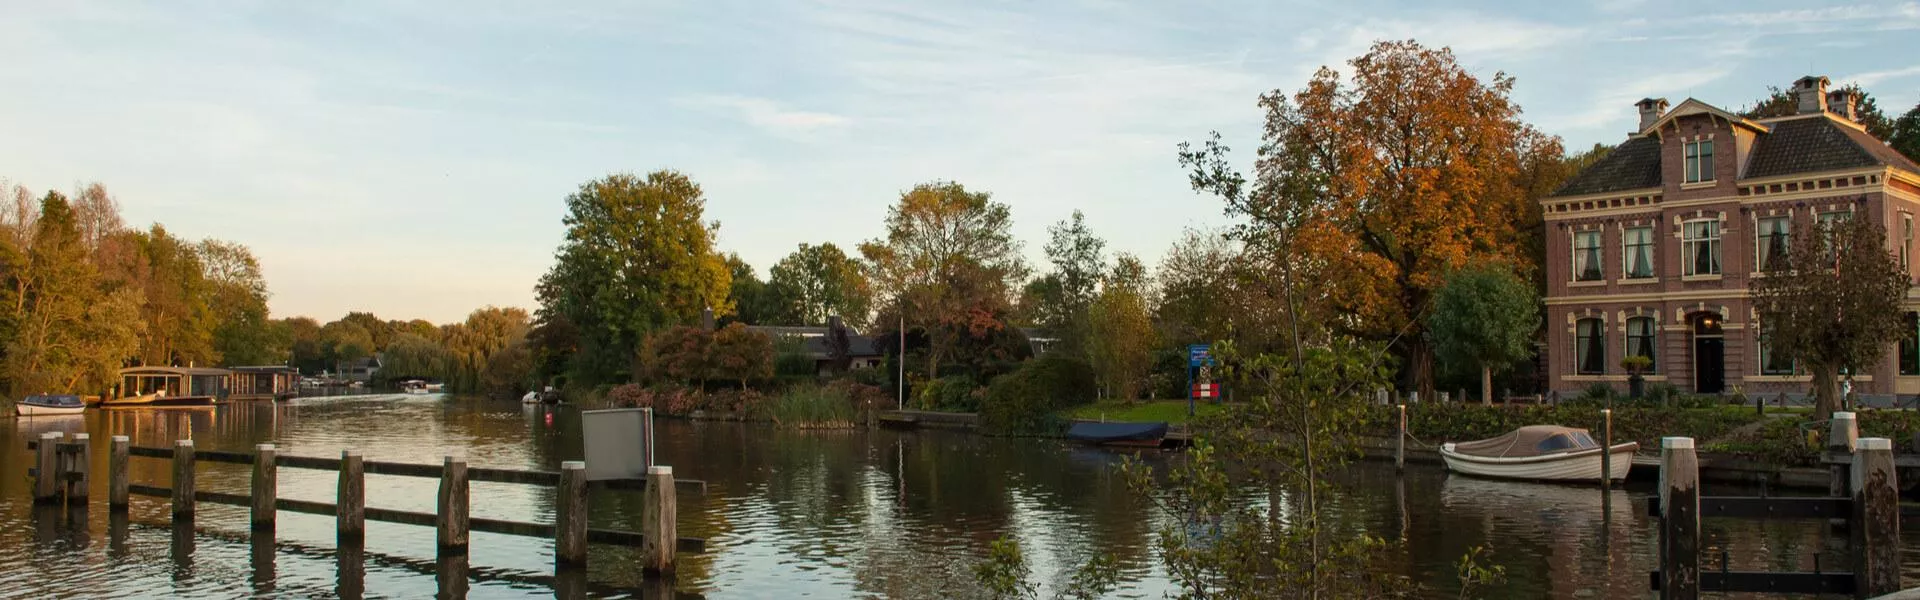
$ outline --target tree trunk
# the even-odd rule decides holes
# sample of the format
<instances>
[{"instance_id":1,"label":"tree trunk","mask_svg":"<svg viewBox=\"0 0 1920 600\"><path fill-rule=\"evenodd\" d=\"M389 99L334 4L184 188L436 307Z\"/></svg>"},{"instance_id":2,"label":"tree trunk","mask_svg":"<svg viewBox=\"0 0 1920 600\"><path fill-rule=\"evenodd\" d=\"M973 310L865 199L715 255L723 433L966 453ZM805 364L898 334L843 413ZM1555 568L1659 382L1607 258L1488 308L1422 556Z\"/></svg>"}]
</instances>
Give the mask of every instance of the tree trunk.
<instances>
[{"instance_id":1,"label":"tree trunk","mask_svg":"<svg viewBox=\"0 0 1920 600\"><path fill-rule=\"evenodd\" d=\"M1493 395L1491 369L1483 365L1481 381L1482 383L1482 393L1483 405L1488 406L1492 406Z\"/></svg>"},{"instance_id":2,"label":"tree trunk","mask_svg":"<svg viewBox=\"0 0 1920 600\"><path fill-rule=\"evenodd\" d=\"M1413 386L1418 391L1420 398L1424 401L1437 398L1432 370L1433 355L1431 347L1423 340L1413 339L1407 342L1409 359L1408 368Z\"/></svg>"},{"instance_id":3,"label":"tree trunk","mask_svg":"<svg viewBox=\"0 0 1920 600\"><path fill-rule=\"evenodd\" d=\"M1831 365L1808 365L1813 375L1812 383L1815 395L1814 417L1818 420L1828 420L1839 407L1838 372L1838 367Z\"/></svg>"}]
</instances>

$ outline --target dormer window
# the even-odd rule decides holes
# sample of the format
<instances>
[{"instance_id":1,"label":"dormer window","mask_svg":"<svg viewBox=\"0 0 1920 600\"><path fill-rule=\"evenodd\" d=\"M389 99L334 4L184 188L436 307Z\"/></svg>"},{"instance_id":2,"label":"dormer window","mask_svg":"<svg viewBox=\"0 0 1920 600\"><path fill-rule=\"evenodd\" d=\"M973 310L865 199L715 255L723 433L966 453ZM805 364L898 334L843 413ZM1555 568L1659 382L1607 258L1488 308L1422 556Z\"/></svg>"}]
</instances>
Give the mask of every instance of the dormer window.
<instances>
[{"instance_id":1,"label":"dormer window","mask_svg":"<svg viewBox=\"0 0 1920 600\"><path fill-rule=\"evenodd\" d=\"M1685 141L1685 183L1692 183L1709 182L1715 179L1713 171L1713 142L1709 140Z\"/></svg>"}]
</instances>

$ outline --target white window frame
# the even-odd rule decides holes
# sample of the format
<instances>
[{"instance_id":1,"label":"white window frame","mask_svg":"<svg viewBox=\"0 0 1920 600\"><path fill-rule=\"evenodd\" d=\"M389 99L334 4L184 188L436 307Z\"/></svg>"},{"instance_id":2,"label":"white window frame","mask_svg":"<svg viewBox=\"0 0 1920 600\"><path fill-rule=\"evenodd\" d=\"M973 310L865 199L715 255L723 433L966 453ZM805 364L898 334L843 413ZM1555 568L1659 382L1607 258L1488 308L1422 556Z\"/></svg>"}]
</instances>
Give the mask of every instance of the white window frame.
<instances>
[{"instance_id":1,"label":"white window frame","mask_svg":"<svg viewBox=\"0 0 1920 600\"><path fill-rule=\"evenodd\" d=\"M1719 275L1724 272L1722 245L1724 230L1724 222L1717 218L1702 218L1682 222L1682 276L1708 276ZM1696 272L1694 265L1696 256L1693 244L1708 244L1713 258L1713 271L1709 273ZM1713 223L1712 236L1695 239L1691 237L1695 225Z\"/></svg>"},{"instance_id":2,"label":"white window frame","mask_svg":"<svg viewBox=\"0 0 1920 600\"><path fill-rule=\"evenodd\" d=\"M1657 254L1655 228L1651 226L1636 226L1623 228L1621 236L1622 258L1622 279L1652 279L1658 277ZM1632 271L1632 249L1636 244L1631 243L1631 235L1635 232L1645 232L1644 244L1648 250L1648 259L1649 271L1646 275L1636 276Z\"/></svg>"},{"instance_id":3,"label":"white window frame","mask_svg":"<svg viewBox=\"0 0 1920 600\"><path fill-rule=\"evenodd\" d=\"M1599 230L1573 231L1572 242L1571 269L1572 281L1577 282L1605 281L1604 256L1603 250L1604 244L1604 232ZM1584 249L1595 261L1599 262L1598 268L1599 274L1592 278L1582 278L1581 256ZM1581 248L1581 238L1591 236L1593 240L1593 246L1586 248Z\"/></svg>"},{"instance_id":4,"label":"white window frame","mask_svg":"<svg viewBox=\"0 0 1920 600\"><path fill-rule=\"evenodd\" d=\"M1647 374L1657 373L1659 354L1658 346L1660 338L1660 327L1654 318L1650 316L1635 316L1627 318L1624 325L1623 357L1639 355L1647 356L1653 362L1647 368ZM1648 326L1647 345L1647 354L1633 354L1634 327L1635 323L1644 323Z\"/></svg>"},{"instance_id":5,"label":"white window frame","mask_svg":"<svg viewBox=\"0 0 1920 600\"><path fill-rule=\"evenodd\" d=\"M1778 259L1778 257L1767 257L1762 255L1767 246L1769 230L1767 226L1767 222L1774 221L1783 222L1786 226L1778 236L1783 238L1781 251L1783 255L1789 251L1792 240L1792 216L1769 216L1758 218L1755 222L1755 253L1754 260L1755 272L1766 272L1768 268L1768 258Z\"/></svg>"},{"instance_id":6,"label":"white window frame","mask_svg":"<svg viewBox=\"0 0 1920 600\"><path fill-rule=\"evenodd\" d=\"M1713 162L1714 152L1713 139L1703 139L1684 142L1684 183L1690 184L1711 182L1715 181Z\"/></svg>"}]
</instances>

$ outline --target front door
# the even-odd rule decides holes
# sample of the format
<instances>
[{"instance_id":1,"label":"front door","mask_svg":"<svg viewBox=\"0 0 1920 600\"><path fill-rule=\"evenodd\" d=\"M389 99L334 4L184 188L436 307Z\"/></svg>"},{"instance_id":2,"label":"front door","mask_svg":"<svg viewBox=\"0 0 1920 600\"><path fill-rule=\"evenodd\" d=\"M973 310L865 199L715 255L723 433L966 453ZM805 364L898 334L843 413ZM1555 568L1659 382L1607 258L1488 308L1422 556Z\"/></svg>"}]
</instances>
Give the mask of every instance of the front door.
<instances>
[{"instance_id":1,"label":"front door","mask_svg":"<svg viewBox=\"0 0 1920 600\"><path fill-rule=\"evenodd\" d=\"M1695 341L1694 355L1696 392L1703 394L1718 394L1724 390L1724 352L1723 339L1719 337L1697 337Z\"/></svg>"}]
</instances>

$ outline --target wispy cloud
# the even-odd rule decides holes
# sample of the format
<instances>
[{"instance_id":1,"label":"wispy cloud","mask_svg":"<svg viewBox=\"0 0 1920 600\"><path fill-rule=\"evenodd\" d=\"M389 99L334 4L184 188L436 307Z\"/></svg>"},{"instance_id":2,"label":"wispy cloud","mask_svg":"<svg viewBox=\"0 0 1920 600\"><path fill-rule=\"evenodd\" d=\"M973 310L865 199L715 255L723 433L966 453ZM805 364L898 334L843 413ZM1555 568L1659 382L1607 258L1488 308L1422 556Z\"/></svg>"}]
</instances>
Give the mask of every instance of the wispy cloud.
<instances>
[{"instance_id":1,"label":"wispy cloud","mask_svg":"<svg viewBox=\"0 0 1920 600\"><path fill-rule=\"evenodd\" d=\"M1920 66L1914 66L1905 68L1864 72L1844 77L1838 78L1837 81L1857 84L1863 87L1870 87L1888 81L1920 76Z\"/></svg>"},{"instance_id":2,"label":"wispy cloud","mask_svg":"<svg viewBox=\"0 0 1920 600\"><path fill-rule=\"evenodd\" d=\"M775 100L735 95L706 95L683 99L682 104L689 106L721 109L735 114L753 126L775 133L784 134L804 133L827 128L848 125L852 120L848 117L832 113L792 109Z\"/></svg>"}]
</instances>

